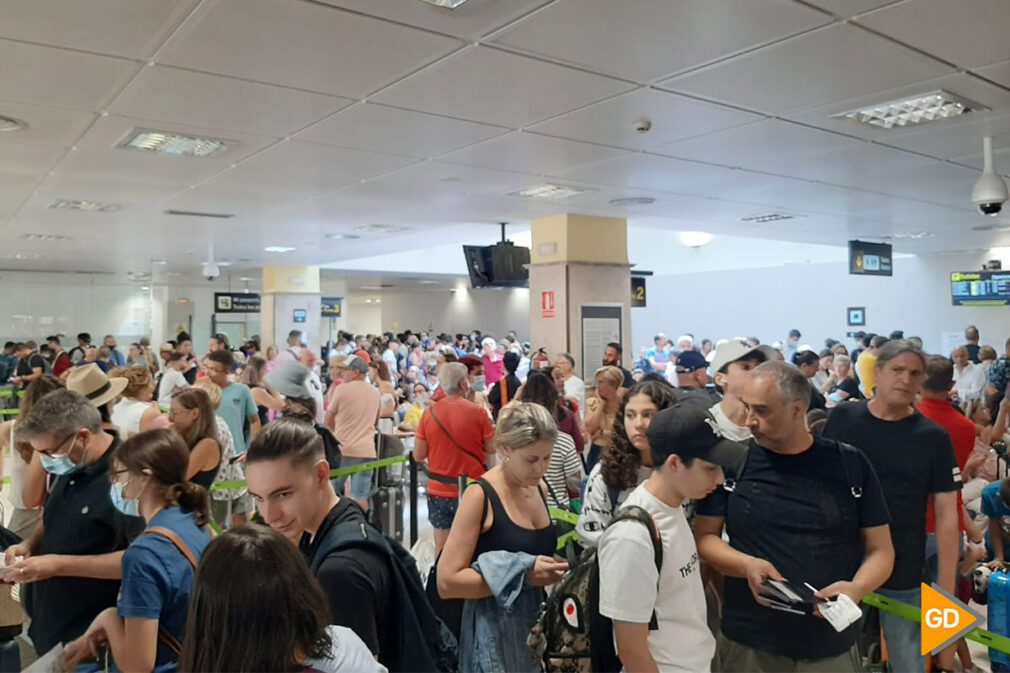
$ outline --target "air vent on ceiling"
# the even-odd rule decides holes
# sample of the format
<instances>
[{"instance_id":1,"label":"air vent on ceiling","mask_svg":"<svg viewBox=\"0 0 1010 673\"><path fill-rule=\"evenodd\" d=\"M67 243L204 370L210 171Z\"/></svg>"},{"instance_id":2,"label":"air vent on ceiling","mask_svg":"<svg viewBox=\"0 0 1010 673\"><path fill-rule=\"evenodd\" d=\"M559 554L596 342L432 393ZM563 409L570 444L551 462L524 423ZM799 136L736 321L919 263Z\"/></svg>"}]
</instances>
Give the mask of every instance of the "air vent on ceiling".
<instances>
[{"instance_id":1,"label":"air vent on ceiling","mask_svg":"<svg viewBox=\"0 0 1010 673\"><path fill-rule=\"evenodd\" d=\"M62 242L70 240L70 237L60 235L33 233L26 233L17 237L21 240L40 242Z\"/></svg>"},{"instance_id":2,"label":"air vent on ceiling","mask_svg":"<svg viewBox=\"0 0 1010 673\"><path fill-rule=\"evenodd\" d=\"M376 291L395 287L395 284L378 284L380 285L375 285L361 286L359 289L369 291Z\"/></svg>"},{"instance_id":3,"label":"air vent on ceiling","mask_svg":"<svg viewBox=\"0 0 1010 673\"><path fill-rule=\"evenodd\" d=\"M160 131L145 129L134 129L132 133L116 147L120 149L136 150L171 156L185 156L203 158L219 153L235 141L227 141L222 139L191 137L167 131Z\"/></svg>"},{"instance_id":4,"label":"air vent on ceiling","mask_svg":"<svg viewBox=\"0 0 1010 673\"><path fill-rule=\"evenodd\" d=\"M954 117L974 111L985 111L989 108L942 90L938 90L902 99L888 101L835 115L836 118L843 118L854 122L877 126L884 129L899 128L911 125L917 125Z\"/></svg>"},{"instance_id":5,"label":"air vent on ceiling","mask_svg":"<svg viewBox=\"0 0 1010 673\"><path fill-rule=\"evenodd\" d=\"M907 232L901 232L881 237L885 240L918 240L926 238L933 237L935 234L931 232L921 231L911 231Z\"/></svg>"},{"instance_id":6,"label":"air vent on ceiling","mask_svg":"<svg viewBox=\"0 0 1010 673\"><path fill-rule=\"evenodd\" d=\"M793 219L797 216L780 213L767 213L741 218L741 221L745 222L764 223L768 223Z\"/></svg>"},{"instance_id":7,"label":"air vent on ceiling","mask_svg":"<svg viewBox=\"0 0 1010 673\"><path fill-rule=\"evenodd\" d=\"M222 219L227 219L235 217L235 214L221 213L217 213L194 211L188 211L171 209L164 212L168 215L190 217L200 217Z\"/></svg>"},{"instance_id":8,"label":"air vent on ceiling","mask_svg":"<svg viewBox=\"0 0 1010 673\"><path fill-rule=\"evenodd\" d=\"M48 208L60 210L72 210L88 212L116 212L123 208L122 204L95 202L93 201L61 199L56 199L48 205Z\"/></svg>"},{"instance_id":9,"label":"air vent on ceiling","mask_svg":"<svg viewBox=\"0 0 1010 673\"><path fill-rule=\"evenodd\" d=\"M516 196L526 198L549 200L557 200L569 198L585 193L587 189L564 185L548 184L538 186L515 192L509 193L508 196Z\"/></svg>"},{"instance_id":10,"label":"air vent on ceiling","mask_svg":"<svg viewBox=\"0 0 1010 673\"><path fill-rule=\"evenodd\" d=\"M655 203L656 199L651 197L624 197L622 198L616 198L609 201L609 205L622 207L627 206L640 206L651 205Z\"/></svg>"},{"instance_id":11,"label":"air vent on ceiling","mask_svg":"<svg viewBox=\"0 0 1010 673\"><path fill-rule=\"evenodd\" d=\"M385 234L402 232L408 230L408 227L390 225L376 224L372 224L354 228L354 231L363 233L374 234Z\"/></svg>"}]
</instances>

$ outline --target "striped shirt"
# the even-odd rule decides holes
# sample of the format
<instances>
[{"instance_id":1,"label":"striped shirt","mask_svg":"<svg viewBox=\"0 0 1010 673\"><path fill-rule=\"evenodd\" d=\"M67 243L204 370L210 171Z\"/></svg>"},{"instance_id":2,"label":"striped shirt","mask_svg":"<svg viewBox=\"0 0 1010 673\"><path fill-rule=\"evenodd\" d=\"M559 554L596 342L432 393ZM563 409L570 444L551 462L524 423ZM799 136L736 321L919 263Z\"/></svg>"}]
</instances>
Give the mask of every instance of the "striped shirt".
<instances>
[{"instance_id":1,"label":"striped shirt","mask_svg":"<svg viewBox=\"0 0 1010 673\"><path fill-rule=\"evenodd\" d=\"M580 482L584 472L582 463L575 446L575 442L569 434L562 432L558 432L545 479L549 487L547 491L547 500L549 505L561 509L568 509L570 502L568 492L567 481L574 477Z\"/></svg>"}]
</instances>

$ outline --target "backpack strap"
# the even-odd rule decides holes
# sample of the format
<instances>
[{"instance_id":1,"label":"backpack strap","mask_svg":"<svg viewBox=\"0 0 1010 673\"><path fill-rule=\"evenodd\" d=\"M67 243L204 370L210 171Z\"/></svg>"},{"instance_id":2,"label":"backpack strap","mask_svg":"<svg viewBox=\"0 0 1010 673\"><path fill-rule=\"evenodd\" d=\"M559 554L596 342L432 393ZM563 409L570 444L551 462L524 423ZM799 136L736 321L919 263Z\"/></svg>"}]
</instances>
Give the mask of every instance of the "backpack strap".
<instances>
[{"instance_id":1,"label":"backpack strap","mask_svg":"<svg viewBox=\"0 0 1010 673\"><path fill-rule=\"evenodd\" d=\"M169 540L187 560L195 571L198 564L195 554L176 532L164 527L151 527L144 531L143 535L158 535ZM177 659L181 657L183 648L182 643L159 622L158 635L158 641L164 645Z\"/></svg>"},{"instance_id":2,"label":"backpack strap","mask_svg":"<svg viewBox=\"0 0 1010 673\"><path fill-rule=\"evenodd\" d=\"M852 445L842 442L834 441L839 451L839 456L845 479L851 494L856 499L861 498L863 494L862 490L863 476L862 469L863 465L860 459L860 450Z\"/></svg>"},{"instance_id":3,"label":"backpack strap","mask_svg":"<svg viewBox=\"0 0 1010 673\"><path fill-rule=\"evenodd\" d=\"M645 526L653 543L654 559L657 571L657 583L662 569L663 559L663 550L662 541L653 517L648 511L639 506L632 505L621 508L610 522L610 526L620 521L628 520L635 521ZM651 631L658 630L658 619L654 609L648 626Z\"/></svg>"},{"instance_id":4,"label":"backpack strap","mask_svg":"<svg viewBox=\"0 0 1010 673\"><path fill-rule=\"evenodd\" d=\"M743 476L749 456L750 450L750 445L745 445L745 449L737 465L731 468L723 468L724 474L724 481L721 488L728 493L732 493L735 489L738 482Z\"/></svg>"},{"instance_id":5,"label":"backpack strap","mask_svg":"<svg viewBox=\"0 0 1010 673\"><path fill-rule=\"evenodd\" d=\"M610 502L612 511L617 510L620 493L619 489L607 486L608 497Z\"/></svg>"}]
</instances>

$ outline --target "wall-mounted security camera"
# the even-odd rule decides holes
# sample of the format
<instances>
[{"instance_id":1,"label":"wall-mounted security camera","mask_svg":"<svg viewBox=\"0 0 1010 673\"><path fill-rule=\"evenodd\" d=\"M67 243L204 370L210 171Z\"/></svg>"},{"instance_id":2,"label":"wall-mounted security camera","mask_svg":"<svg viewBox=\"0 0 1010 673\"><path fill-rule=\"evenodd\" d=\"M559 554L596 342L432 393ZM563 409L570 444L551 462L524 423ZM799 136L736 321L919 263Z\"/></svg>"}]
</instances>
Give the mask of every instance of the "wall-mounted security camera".
<instances>
[{"instance_id":1,"label":"wall-mounted security camera","mask_svg":"<svg viewBox=\"0 0 1010 673\"><path fill-rule=\"evenodd\" d=\"M634 128L636 132L642 134L646 133L651 130L652 126L652 121L646 118L641 118L643 119L636 120L634 124Z\"/></svg>"},{"instance_id":2,"label":"wall-mounted security camera","mask_svg":"<svg viewBox=\"0 0 1010 673\"><path fill-rule=\"evenodd\" d=\"M208 262L203 265L202 274L208 281L215 281L220 275L220 271L218 265L213 262Z\"/></svg>"},{"instance_id":3,"label":"wall-mounted security camera","mask_svg":"<svg viewBox=\"0 0 1010 673\"><path fill-rule=\"evenodd\" d=\"M993 160L992 137L983 137L983 144L984 164L982 174L973 186L972 199L981 214L992 217L996 216L1001 212L1003 204L1010 199L1006 181L994 171Z\"/></svg>"}]
</instances>

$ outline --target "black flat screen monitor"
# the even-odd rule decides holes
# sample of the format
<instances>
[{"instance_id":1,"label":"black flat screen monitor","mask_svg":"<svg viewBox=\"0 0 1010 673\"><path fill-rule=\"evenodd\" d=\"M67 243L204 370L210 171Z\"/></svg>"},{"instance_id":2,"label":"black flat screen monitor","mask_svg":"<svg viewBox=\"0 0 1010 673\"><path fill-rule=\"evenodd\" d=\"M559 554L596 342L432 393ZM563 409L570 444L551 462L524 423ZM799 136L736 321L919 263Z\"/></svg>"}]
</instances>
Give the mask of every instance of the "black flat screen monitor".
<instances>
[{"instance_id":1,"label":"black flat screen monitor","mask_svg":"<svg viewBox=\"0 0 1010 673\"><path fill-rule=\"evenodd\" d=\"M487 287L528 287L530 255L530 248L518 247L509 242L504 242L491 246L463 246L471 283L474 288Z\"/></svg>"},{"instance_id":2,"label":"black flat screen monitor","mask_svg":"<svg viewBox=\"0 0 1010 673\"><path fill-rule=\"evenodd\" d=\"M972 271L968 272L951 272L951 289L952 305L957 306L1005 306L1010 305L1010 271Z\"/></svg>"}]
</instances>

